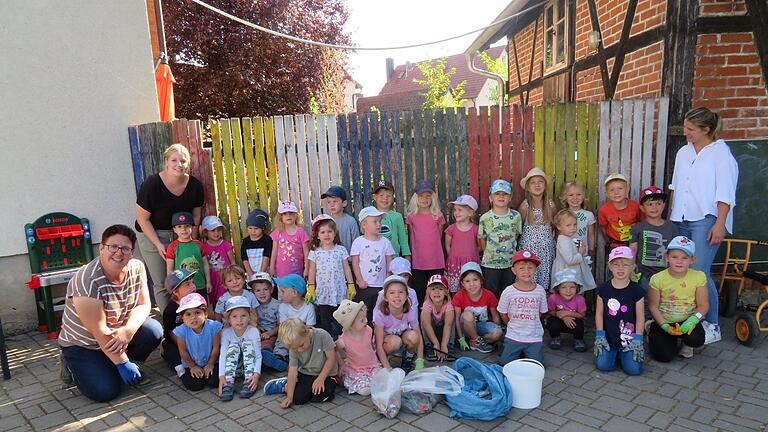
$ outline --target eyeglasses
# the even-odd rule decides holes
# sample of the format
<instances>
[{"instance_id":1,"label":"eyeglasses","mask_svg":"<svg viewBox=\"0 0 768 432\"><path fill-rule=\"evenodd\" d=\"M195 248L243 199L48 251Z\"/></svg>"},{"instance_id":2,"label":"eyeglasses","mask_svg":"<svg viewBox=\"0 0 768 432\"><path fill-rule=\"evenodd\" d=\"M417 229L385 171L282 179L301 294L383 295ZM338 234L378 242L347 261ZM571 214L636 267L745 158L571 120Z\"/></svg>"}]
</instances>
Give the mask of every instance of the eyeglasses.
<instances>
[{"instance_id":1,"label":"eyeglasses","mask_svg":"<svg viewBox=\"0 0 768 432\"><path fill-rule=\"evenodd\" d=\"M621 269L629 268L633 266L635 264L619 263L612 263L614 264L610 264L610 266Z\"/></svg>"},{"instance_id":2,"label":"eyeglasses","mask_svg":"<svg viewBox=\"0 0 768 432\"><path fill-rule=\"evenodd\" d=\"M120 246L112 244L103 244L107 249L109 253L116 253L119 251L123 253L125 255L131 255L133 251L133 247L124 246Z\"/></svg>"}]
</instances>

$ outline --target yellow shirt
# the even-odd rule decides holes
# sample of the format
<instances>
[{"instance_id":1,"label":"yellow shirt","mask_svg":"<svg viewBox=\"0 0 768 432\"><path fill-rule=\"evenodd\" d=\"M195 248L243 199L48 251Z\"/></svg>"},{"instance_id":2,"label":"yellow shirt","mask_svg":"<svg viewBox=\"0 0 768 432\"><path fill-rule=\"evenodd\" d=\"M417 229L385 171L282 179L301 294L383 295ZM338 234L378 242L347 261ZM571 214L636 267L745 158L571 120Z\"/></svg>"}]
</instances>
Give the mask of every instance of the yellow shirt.
<instances>
[{"instance_id":1,"label":"yellow shirt","mask_svg":"<svg viewBox=\"0 0 768 432\"><path fill-rule=\"evenodd\" d=\"M649 287L659 292L660 296L659 310L667 322L674 323L683 321L689 317L694 312L696 305L695 293L697 287L706 286L707 282L705 273L698 270L689 269L686 275L681 278L674 278L667 269L654 275L650 279Z\"/></svg>"}]
</instances>

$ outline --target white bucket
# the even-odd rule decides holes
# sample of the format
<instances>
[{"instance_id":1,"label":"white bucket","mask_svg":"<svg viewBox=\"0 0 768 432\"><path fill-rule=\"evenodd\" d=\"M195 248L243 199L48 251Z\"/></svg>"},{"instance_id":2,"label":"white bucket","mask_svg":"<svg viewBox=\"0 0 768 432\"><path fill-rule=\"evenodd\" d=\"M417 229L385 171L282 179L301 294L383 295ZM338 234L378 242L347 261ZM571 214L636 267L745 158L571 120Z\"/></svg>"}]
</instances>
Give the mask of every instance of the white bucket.
<instances>
[{"instance_id":1,"label":"white bucket","mask_svg":"<svg viewBox=\"0 0 768 432\"><path fill-rule=\"evenodd\" d=\"M543 378L545 374L545 367L539 362L532 359L520 359L507 363L503 368L503 373L510 384L512 389L513 407L523 409L533 409L540 405Z\"/></svg>"}]
</instances>

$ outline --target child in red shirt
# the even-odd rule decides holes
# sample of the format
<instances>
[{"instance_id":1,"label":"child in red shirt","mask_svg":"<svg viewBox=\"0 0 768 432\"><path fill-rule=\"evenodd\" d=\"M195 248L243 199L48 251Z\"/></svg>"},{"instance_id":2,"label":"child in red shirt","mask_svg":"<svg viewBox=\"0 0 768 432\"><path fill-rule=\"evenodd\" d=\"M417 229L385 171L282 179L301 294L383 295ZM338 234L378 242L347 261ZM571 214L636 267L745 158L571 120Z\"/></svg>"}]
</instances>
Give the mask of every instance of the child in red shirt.
<instances>
[{"instance_id":1,"label":"child in red shirt","mask_svg":"<svg viewBox=\"0 0 768 432\"><path fill-rule=\"evenodd\" d=\"M630 232L633 224L639 221L641 217L640 208L637 202L628 198L628 183L626 177L621 174L613 173L607 177L604 183L606 192L607 202L602 205L598 211L598 222L606 239L607 246L611 249L620 246L627 246L631 237Z\"/></svg>"}]
</instances>

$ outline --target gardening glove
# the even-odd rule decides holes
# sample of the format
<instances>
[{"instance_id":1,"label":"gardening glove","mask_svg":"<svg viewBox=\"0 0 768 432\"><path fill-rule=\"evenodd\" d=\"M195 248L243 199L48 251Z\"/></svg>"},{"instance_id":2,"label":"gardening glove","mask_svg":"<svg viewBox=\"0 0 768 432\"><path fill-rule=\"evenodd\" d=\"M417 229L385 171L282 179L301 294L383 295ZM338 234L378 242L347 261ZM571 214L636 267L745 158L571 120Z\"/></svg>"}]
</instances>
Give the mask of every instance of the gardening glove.
<instances>
[{"instance_id":1,"label":"gardening glove","mask_svg":"<svg viewBox=\"0 0 768 432\"><path fill-rule=\"evenodd\" d=\"M610 351L610 347L606 338L604 330L597 330L594 345L594 352L595 356L601 356L605 351Z\"/></svg>"},{"instance_id":2,"label":"gardening glove","mask_svg":"<svg viewBox=\"0 0 768 432\"><path fill-rule=\"evenodd\" d=\"M316 292L316 284L307 284L307 287L305 296L305 300L308 302L314 302L314 301L316 297L315 290Z\"/></svg>"},{"instance_id":3,"label":"gardening glove","mask_svg":"<svg viewBox=\"0 0 768 432\"><path fill-rule=\"evenodd\" d=\"M622 350L625 352L632 351L633 353L633 359L638 362L644 361L644 353L643 336L639 334L635 334L632 339L628 342L626 347Z\"/></svg>"},{"instance_id":4,"label":"gardening glove","mask_svg":"<svg viewBox=\"0 0 768 432\"><path fill-rule=\"evenodd\" d=\"M630 278L633 282L638 283L639 283L642 277L642 273L638 272L631 275Z\"/></svg>"},{"instance_id":5,"label":"gardening glove","mask_svg":"<svg viewBox=\"0 0 768 432\"><path fill-rule=\"evenodd\" d=\"M423 369L425 365L424 363L424 359L422 358L417 358L414 362L414 368L415 370L419 370Z\"/></svg>"},{"instance_id":6,"label":"gardening glove","mask_svg":"<svg viewBox=\"0 0 768 432\"><path fill-rule=\"evenodd\" d=\"M140 382L143 378L141 372L136 364L130 361L131 360L127 360L122 363L116 365L119 373L123 381L127 384L136 384Z\"/></svg>"},{"instance_id":7,"label":"gardening glove","mask_svg":"<svg viewBox=\"0 0 768 432\"><path fill-rule=\"evenodd\" d=\"M466 351L468 351L470 348L465 338L466 337L462 337L458 339L459 345L461 350Z\"/></svg>"},{"instance_id":8,"label":"gardening glove","mask_svg":"<svg viewBox=\"0 0 768 432\"><path fill-rule=\"evenodd\" d=\"M665 332L671 335L678 336L682 335L682 333L680 330L680 324L676 322L674 326L668 323L665 323L660 326Z\"/></svg>"},{"instance_id":9,"label":"gardening glove","mask_svg":"<svg viewBox=\"0 0 768 432\"><path fill-rule=\"evenodd\" d=\"M686 334L690 335L693 330L700 322L699 318L694 315L689 316L679 328L680 332Z\"/></svg>"},{"instance_id":10,"label":"gardening glove","mask_svg":"<svg viewBox=\"0 0 768 432\"><path fill-rule=\"evenodd\" d=\"M354 283L348 281L347 286L347 299L352 300L353 300L356 295L356 288Z\"/></svg>"}]
</instances>

